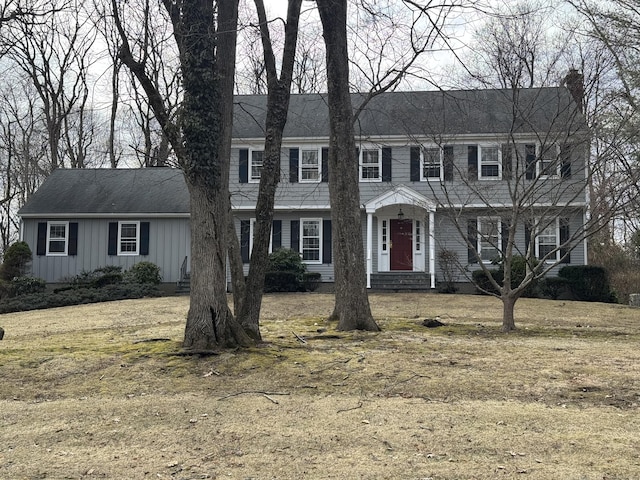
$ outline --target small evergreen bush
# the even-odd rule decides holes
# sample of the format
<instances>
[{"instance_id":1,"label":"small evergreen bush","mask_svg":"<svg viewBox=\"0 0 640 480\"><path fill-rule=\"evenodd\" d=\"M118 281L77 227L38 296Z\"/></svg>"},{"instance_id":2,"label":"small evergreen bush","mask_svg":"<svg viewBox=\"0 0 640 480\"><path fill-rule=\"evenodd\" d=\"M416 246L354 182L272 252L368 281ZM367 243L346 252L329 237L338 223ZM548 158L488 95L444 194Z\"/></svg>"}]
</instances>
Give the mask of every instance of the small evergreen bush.
<instances>
[{"instance_id":1,"label":"small evergreen bush","mask_svg":"<svg viewBox=\"0 0 640 480\"><path fill-rule=\"evenodd\" d=\"M546 277L539 283L541 294L545 297L555 300L557 300L564 291L568 289L567 280L561 277Z\"/></svg>"},{"instance_id":2,"label":"small evergreen bush","mask_svg":"<svg viewBox=\"0 0 640 480\"><path fill-rule=\"evenodd\" d=\"M277 250L269 255L269 264L267 274L266 272L264 293L279 292L293 292L304 291L305 287L305 280L306 266L302 261L298 252L290 249L283 248Z\"/></svg>"},{"instance_id":3,"label":"small evergreen bush","mask_svg":"<svg viewBox=\"0 0 640 480\"><path fill-rule=\"evenodd\" d=\"M606 271L603 267L586 265L584 266L565 266L559 270L559 276L565 279L570 289L572 294L576 300L596 302L616 303L617 299L615 294L612 290L609 283Z\"/></svg>"},{"instance_id":4,"label":"small evergreen bush","mask_svg":"<svg viewBox=\"0 0 640 480\"><path fill-rule=\"evenodd\" d=\"M162 278L160 274L160 268L152 262L144 261L133 265L130 270L125 273L125 280L129 283L148 284L157 285L161 283Z\"/></svg>"},{"instance_id":5,"label":"small evergreen bush","mask_svg":"<svg viewBox=\"0 0 640 480\"><path fill-rule=\"evenodd\" d=\"M303 285L305 291L315 291L320 286L321 280L321 274L318 272L305 272L303 275Z\"/></svg>"},{"instance_id":6,"label":"small evergreen bush","mask_svg":"<svg viewBox=\"0 0 640 480\"><path fill-rule=\"evenodd\" d=\"M24 295L41 293L46 290L46 282L40 278L29 276L22 276L20 277L15 277L11 282L11 296L20 296Z\"/></svg>"},{"instance_id":7,"label":"small evergreen bush","mask_svg":"<svg viewBox=\"0 0 640 480\"><path fill-rule=\"evenodd\" d=\"M32 259L32 253L27 243L25 242L16 242L8 247L4 254L3 262L0 268L0 278L7 281L11 281L14 278L24 276L28 264Z\"/></svg>"}]
</instances>

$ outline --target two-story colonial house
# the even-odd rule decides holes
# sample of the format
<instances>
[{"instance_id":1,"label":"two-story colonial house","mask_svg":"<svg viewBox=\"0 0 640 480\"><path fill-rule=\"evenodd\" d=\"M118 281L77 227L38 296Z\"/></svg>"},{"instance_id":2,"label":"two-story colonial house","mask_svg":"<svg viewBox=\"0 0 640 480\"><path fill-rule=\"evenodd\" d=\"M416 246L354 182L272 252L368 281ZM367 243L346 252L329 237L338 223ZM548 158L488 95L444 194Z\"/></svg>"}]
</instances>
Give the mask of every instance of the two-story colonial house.
<instances>
[{"instance_id":1,"label":"two-story colonial house","mask_svg":"<svg viewBox=\"0 0 640 480\"><path fill-rule=\"evenodd\" d=\"M409 92L387 92L371 99L355 121L363 237L368 285L373 288L435 288L443 274L440 260L443 251L453 254L462 268L456 280L465 281L464 273L499 258L512 220L517 223L514 247L520 252L531 251L544 261L586 264L586 245L581 234L587 216L587 169L588 137L579 104L566 87L534 89ZM160 265L165 282L177 282L189 268L189 199L180 170L166 168L132 169L56 170L20 211L23 238L34 251L32 274L56 283L71 275L110 264L127 268L142 259ZM333 245L327 163L329 140L328 111L325 94L293 95L282 146L281 179L276 196L271 249L290 248L298 252L310 271L321 272L322 282L333 283ZM262 166L266 96L240 96L236 97L230 179L233 209L244 260L248 268L255 218L254 212ZM365 97L354 93L351 100L357 108Z\"/></svg>"}]
</instances>

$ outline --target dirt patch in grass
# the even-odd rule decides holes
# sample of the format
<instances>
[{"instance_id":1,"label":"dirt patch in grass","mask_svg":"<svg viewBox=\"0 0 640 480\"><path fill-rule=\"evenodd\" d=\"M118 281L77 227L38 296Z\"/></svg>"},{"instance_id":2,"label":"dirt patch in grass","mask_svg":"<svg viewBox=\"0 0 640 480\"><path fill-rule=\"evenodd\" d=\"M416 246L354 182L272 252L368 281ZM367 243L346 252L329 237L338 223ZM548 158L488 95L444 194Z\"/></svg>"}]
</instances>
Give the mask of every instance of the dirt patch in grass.
<instances>
[{"instance_id":1,"label":"dirt patch in grass","mask_svg":"<svg viewBox=\"0 0 640 480\"><path fill-rule=\"evenodd\" d=\"M370 295L374 315L383 329L381 333L338 332L323 320L332 312L332 296L318 294L266 295L261 320L264 343L254 348L207 357L178 357L189 298L177 297L126 301L3 315L0 324L6 331L0 350L0 478L224 478L251 479L347 478L460 479L526 478L545 479L627 479L640 477L639 403L640 399L640 311L625 306L522 299L516 306L517 331L507 335L500 333L501 304L490 297L411 294ZM439 318L446 326L432 329L421 326L424 319Z\"/></svg>"}]
</instances>

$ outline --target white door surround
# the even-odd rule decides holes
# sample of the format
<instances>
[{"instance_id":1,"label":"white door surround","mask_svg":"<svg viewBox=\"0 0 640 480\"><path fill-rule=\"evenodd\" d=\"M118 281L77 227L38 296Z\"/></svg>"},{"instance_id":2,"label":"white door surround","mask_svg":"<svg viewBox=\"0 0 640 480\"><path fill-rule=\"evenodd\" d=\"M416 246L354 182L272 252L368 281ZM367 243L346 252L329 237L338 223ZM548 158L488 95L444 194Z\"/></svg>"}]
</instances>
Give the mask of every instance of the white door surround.
<instances>
[{"instance_id":1,"label":"white door surround","mask_svg":"<svg viewBox=\"0 0 640 480\"><path fill-rule=\"evenodd\" d=\"M401 211L405 218L413 220L413 258L411 263L414 271L425 271L428 263L428 272L430 273L430 287L435 289L435 252L434 229L434 216L436 209L436 204L426 197L406 186L397 186L370 200L364 205L367 216L367 242L366 251L367 273L367 287L371 289L371 277L373 265L373 216L376 215L378 220L378 271L390 271L391 267L389 255L390 246L390 220L397 217ZM427 234L429 241L428 262L425 255L424 247ZM428 234L426 227L426 213L428 213ZM386 224L386 232L382 226Z\"/></svg>"}]
</instances>

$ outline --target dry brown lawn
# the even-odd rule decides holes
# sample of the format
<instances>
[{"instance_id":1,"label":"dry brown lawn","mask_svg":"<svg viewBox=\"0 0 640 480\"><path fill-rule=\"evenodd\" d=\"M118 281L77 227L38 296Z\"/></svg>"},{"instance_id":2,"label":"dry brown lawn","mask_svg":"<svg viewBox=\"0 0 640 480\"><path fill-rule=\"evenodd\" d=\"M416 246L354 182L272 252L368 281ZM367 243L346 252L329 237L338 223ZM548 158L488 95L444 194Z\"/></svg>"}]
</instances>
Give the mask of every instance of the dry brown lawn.
<instances>
[{"instance_id":1,"label":"dry brown lawn","mask_svg":"<svg viewBox=\"0 0 640 480\"><path fill-rule=\"evenodd\" d=\"M513 479L640 479L640 311L627 306L523 299L516 306L518 331L507 335L499 332L501 303L485 296L402 294L371 294L372 307L382 333L337 332L323 320L332 310L332 296L320 294L267 295L262 316L263 345L244 351L230 351L207 357L178 356L189 298L181 297L136 300L0 315L6 334L0 345L0 479L170 479ZM421 326L422 319L438 317L447 325L433 330Z\"/></svg>"}]
</instances>

